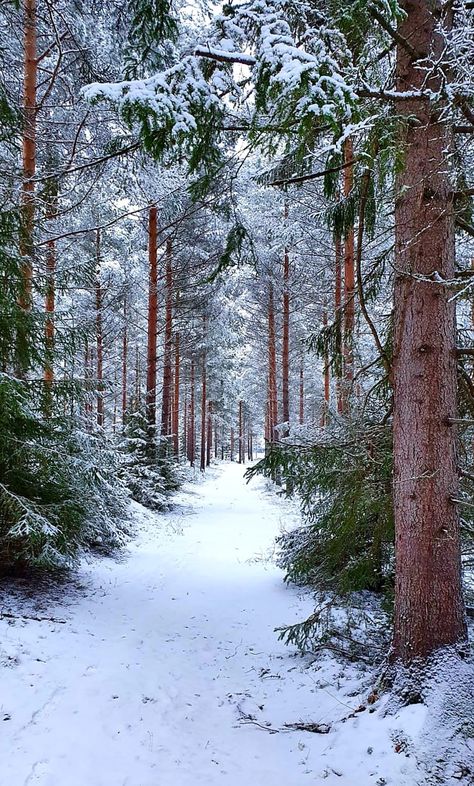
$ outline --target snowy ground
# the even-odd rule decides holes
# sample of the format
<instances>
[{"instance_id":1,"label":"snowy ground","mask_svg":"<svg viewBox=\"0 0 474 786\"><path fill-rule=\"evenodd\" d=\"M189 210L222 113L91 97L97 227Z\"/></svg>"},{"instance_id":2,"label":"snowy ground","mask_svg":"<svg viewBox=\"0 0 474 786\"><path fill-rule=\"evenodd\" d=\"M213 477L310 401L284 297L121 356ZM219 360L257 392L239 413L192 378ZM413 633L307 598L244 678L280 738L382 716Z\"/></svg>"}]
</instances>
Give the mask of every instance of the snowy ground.
<instances>
[{"instance_id":1,"label":"snowy ground","mask_svg":"<svg viewBox=\"0 0 474 786\"><path fill-rule=\"evenodd\" d=\"M301 619L312 610L310 598L283 586L281 572L261 556L268 554L286 508L266 491L261 480L245 486L239 465L228 465L213 471L203 484L186 488L175 512L162 518L135 507L140 533L122 561L100 559L81 569L79 586L66 585L45 596L29 598L6 591L0 601L0 612L26 616L0 619L0 786L227 786L301 786L320 783L330 786L409 786L423 782L414 754L424 736L426 709L419 704L404 709L399 715L384 717L377 705L343 721L366 700L371 688L370 675L345 668L328 659L313 667L276 639L274 627ZM301 721L332 725L328 735L286 730L283 724ZM470 783L454 768L457 783ZM52 617L58 621L33 620L26 617Z\"/></svg>"}]
</instances>

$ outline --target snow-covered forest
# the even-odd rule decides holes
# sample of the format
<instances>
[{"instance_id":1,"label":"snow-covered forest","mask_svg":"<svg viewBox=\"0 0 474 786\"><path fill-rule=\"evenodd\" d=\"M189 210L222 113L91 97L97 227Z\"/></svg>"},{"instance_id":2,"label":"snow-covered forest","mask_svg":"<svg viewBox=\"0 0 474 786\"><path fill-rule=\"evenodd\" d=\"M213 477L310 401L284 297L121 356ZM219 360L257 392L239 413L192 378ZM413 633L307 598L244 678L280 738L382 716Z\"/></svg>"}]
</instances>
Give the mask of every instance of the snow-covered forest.
<instances>
[{"instance_id":1,"label":"snow-covered forest","mask_svg":"<svg viewBox=\"0 0 474 786\"><path fill-rule=\"evenodd\" d=\"M305 786L446 786L474 784L474 662L471 625L474 614L474 3L469 0L204 0L0 0L0 786L241 786Z\"/></svg>"}]
</instances>

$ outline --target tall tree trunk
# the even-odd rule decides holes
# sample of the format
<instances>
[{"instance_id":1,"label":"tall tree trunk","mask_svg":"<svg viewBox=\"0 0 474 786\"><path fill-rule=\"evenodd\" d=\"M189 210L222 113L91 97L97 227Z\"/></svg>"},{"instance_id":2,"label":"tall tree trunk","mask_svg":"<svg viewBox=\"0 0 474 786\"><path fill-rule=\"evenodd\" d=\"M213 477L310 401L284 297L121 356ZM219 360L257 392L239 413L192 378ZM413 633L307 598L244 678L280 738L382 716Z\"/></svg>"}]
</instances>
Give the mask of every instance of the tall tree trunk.
<instances>
[{"instance_id":1,"label":"tall tree trunk","mask_svg":"<svg viewBox=\"0 0 474 786\"><path fill-rule=\"evenodd\" d=\"M52 386L54 379L53 357L54 349L54 339L55 329L54 324L55 302L56 249L56 244L54 239L47 240L46 261L46 284L45 307L46 316L45 323L45 335L46 359L44 371L45 391L46 403L45 410L47 414L51 414L52 400ZM58 191L57 182L54 178L50 183L47 195L46 220L54 220L57 213L57 205Z\"/></svg>"},{"instance_id":2,"label":"tall tree trunk","mask_svg":"<svg viewBox=\"0 0 474 786\"><path fill-rule=\"evenodd\" d=\"M354 244L354 225L347 228L344 244L344 346L343 350L344 360L344 374L342 410L348 414L349 408L349 400L354 373L353 366L353 339L355 316L355 305L354 301L355 289ZM344 144L344 184L343 191L345 199L349 197L353 188L354 175L352 162L354 157L352 140L348 137Z\"/></svg>"},{"instance_id":3,"label":"tall tree trunk","mask_svg":"<svg viewBox=\"0 0 474 786\"><path fill-rule=\"evenodd\" d=\"M158 309L157 292L158 282L157 259L157 208L152 206L149 210L148 245L149 265L148 312L147 339L147 368L146 391L146 409L147 421L150 428L154 428L156 423L156 394L157 372L157 319Z\"/></svg>"},{"instance_id":4,"label":"tall tree trunk","mask_svg":"<svg viewBox=\"0 0 474 786\"><path fill-rule=\"evenodd\" d=\"M285 246L284 257L283 284L283 330L282 353L282 417L284 422L288 424L285 429L284 435L287 436L289 432L290 410L289 375L289 367L290 363L289 352L290 339L289 335L290 327L290 307L289 284L290 269L289 254L288 248ZM288 215L288 210L286 205L285 210L285 219Z\"/></svg>"},{"instance_id":5,"label":"tall tree trunk","mask_svg":"<svg viewBox=\"0 0 474 786\"><path fill-rule=\"evenodd\" d=\"M230 432L230 459L232 463L234 461L235 445L235 436L234 429L235 428L231 427Z\"/></svg>"},{"instance_id":6,"label":"tall tree trunk","mask_svg":"<svg viewBox=\"0 0 474 786\"><path fill-rule=\"evenodd\" d=\"M22 145L22 174L23 178L21 195L22 221L20 251L22 258L23 285L19 304L25 313L30 312L32 305L32 289L34 250L35 188L34 179L36 167L37 71L38 67L37 54L37 11L36 0L23 0L24 36L23 112L24 118ZM17 334L16 359L17 373L21 377L26 374L28 363L28 340L26 322L20 324Z\"/></svg>"},{"instance_id":7,"label":"tall tree trunk","mask_svg":"<svg viewBox=\"0 0 474 786\"><path fill-rule=\"evenodd\" d=\"M175 335L175 362L174 385L173 419L172 429L174 450L175 456L179 456L179 422L180 400L180 335L177 331Z\"/></svg>"},{"instance_id":8,"label":"tall tree trunk","mask_svg":"<svg viewBox=\"0 0 474 786\"><path fill-rule=\"evenodd\" d=\"M190 396L188 427L188 459L191 466L194 466L195 456L195 364L193 359L191 365Z\"/></svg>"},{"instance_id":9,"label":"tall tree trunk","mask_svg":"<svg viewBox=\"0 0 474 786\"><path fill-rule=\"evenodd\" d=\"M304 398L305 394L304 375L304 358L302 354L300 363L299 386L299 424L302 425L304 424L304 406L305 402Z\"/></svg>"},{"instance_id":10,"label":"tall tree trunk","mask_svg":"<svg viewBox=\"0 0 474 786\"><path fill-rule=\"evenodd\" d=\"M325 352L323 360L324 399L320 422L321 427L323 427L327 424L328 418L330 399L330 377L329 356L328 352ZM326 328L328 324L328 318L327 303L325 299L323 309L323 327Z\"/></svg>"},{"instance_id":11,"label":"tall tree trunk","mask_svg":"<svg viewBox=\"0 0 474 786\"><path fill-rule=\"evenodd\" d=\"M101 282L101 239L100 230L96 230L96 277L95 290L96 312L96 356L97 364L96 368L97 376L97 425L102 428L104 424L104 396L103 373L103 296Z\"/></svg>"},{"instance_id":12,"label":"tall tree trunk","mask_svg":"<svg viewBox=\"0 0 474 786\"><path fill-rule=\"evenodd\" d=\"M273 285L270 283L268 295L268 422L269 442L275 441L275 428L278 423L277 377L276 368L277 368L276 357L276 342L275 321L274 298Z\"/></svg>"},{"instance_id":13,"label":"tall tree trunk","mask_svg":"<svg viewBox=\"0 0 474 786\"><path fill-rule=\"evenodd\" d=\"M127 297L125 294L124 303L124 318L122 342L122 420L122 424L125 423L127 408L127 387L128 365L128 327L127 320L128 314L127 301Z\"/></svg>"},{"instance_id":14,"label":"tall tree trunk","mask_svg":"<svg viewBox=\"0 0 474 786\"><path fill-rule=\"evenodd\" d=\"M207 387L206 353L204 351L202 358L201 394L201 434L200 457L200 468L201 472L204 472L206 467L206 433Z\"/></svg>"},{"instance_id":15,"label":"tall tree trunk","mask_svg":"<svg viewBox=\"0 0 474 786\"><path fill-rule=\"evenodd\" d=\"M397 112L411 121L403 125L404 168L397 178L397 196L395 205L396 247L394 310L394 499L396 567L395 610L393 657L407 663L416 658L425 658L437 648L464 640L466 635L461 587L459 518L454 500L457 496L457 435L453 420L457 415L456 344L455 307L450 289L439 281L454 278L454 218L447 152L451 146L451 131L439 105L433 106L428 100L412 98L398 102ZM419 54L420 58L442 59L446 41L439 29L441 8L430 0L406 0L402 4L407 16L400 24L400 33ZM402 45L397 51L397 90L404 92L421 90L438 92L442 85L437 75L422 68Z\"/></svg>"},{"instance_id":16,"label":"tall tree trunk","mask_svg":"<svg viewBox=\"0 0 474 786\"><path fill-rule=\"evenodd\" d=\"M161 432L162 436L167 436L170 432L170 420L172 396L172 332L173 310L173 281L172 258L172 240L168 238L166 244L165 303L165 324L164 347L163 382L161 424Z\"/></svg>"},{"instance_id":17,"label":"tall tree trunk","mask_svg":"<svg viewBox=\"0 0 474 786\"><path fill-rule=\"evenodd\" d=\"M206 466L210 466L211 462L212 449L213 431L212 412L213 414L213 405L212 401L208 401L207 426L207 436L206 459Z\"/></svg>"},{"instance_id":18,"label":"tall tree trunk","mask_svg":"<svg viewBox=\"0 0 474 786\"><path fill-rule=\"evenodd\" d=\"M335 242L335 295L334 299L335 317L337 333L337 344L336 351L338 358L339 368L341 368L343 351L342 348L343 316L342 305L342 245L340 237L336 237ZM343 402L342 381L339 369L335 381L337 408L337 413L342 414L344 407Z\"/></svg>"},{"instance_id":19,"label":"tall tree trunk","mask_svg":"<svg viewBox=\"0 0 474 786\"><path fill-rule=\"evenodd\" d=\"M238 422L239 428L239 456L238 463L242 464L244 460L243 429L244 431L243 418L243 403L241 399L239 402L238 418L239 418Z\"/></svg>"}]
</instances>

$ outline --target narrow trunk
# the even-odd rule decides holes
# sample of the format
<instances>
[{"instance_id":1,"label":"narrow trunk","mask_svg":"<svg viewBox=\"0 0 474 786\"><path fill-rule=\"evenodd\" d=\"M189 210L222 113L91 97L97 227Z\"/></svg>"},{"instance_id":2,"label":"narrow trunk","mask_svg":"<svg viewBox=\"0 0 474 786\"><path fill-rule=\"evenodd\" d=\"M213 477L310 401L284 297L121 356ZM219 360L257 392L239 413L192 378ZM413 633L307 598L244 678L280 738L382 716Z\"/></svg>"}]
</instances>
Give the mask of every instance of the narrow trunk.
<instances>
[{"instance_id":1,"label":"narrow trunk","mask_svg":"<svg viewBox=\"0 0 474 786\"><path fill-rule=\"evenodd\" d=\"M195 456L195 366L194 359L191 363L190 397L188 425L188 459L191 466L194 466Z\"/></svg>"},{"instance_id":2,"label":"narrow trunk","mask_svg":"<svg viewBox=\"0 0 474 786\"><path fill-rule=\"evenodd\" d=\"M212 449L213 429L212 415L213 409L213 405L212 401L208 401L207 427L207 438L206 461L206 466L210 466L211 462Z\"/></svg>"},{"instance_id":3,"label":"narrow trunk","mask_svg":"<svg viewBox=\"0 0 474 786\"><path fill-rule=\"evenodd\" d=\"M329 357L328 353L326 352L323 359L324 398L320 422L321 427L323 427L327 424L330 399L330 380ZM327 302L325 300L323 308L323 327L326 328L328 324Z\"/></svg>"},{"instance_id":4,"label":"narrow trunk","mask_svg":"<svg viewBox=\"0 0 474 786\"><path fill-rule=\"evenodd\" d=\"M290 309L289 284L290 271L289 249L285 246L284 255L283 280L283 329L282 352L282 419L287 425L283 434L286 437L289 433L290 407L289 384L289 351ZM288 206L285 202L285 223L287 223L288 215Z\"/></svg>"},{"instance_id":5,"label":"narrow trunk","mask_svg":"<svg viewBox=\"0 0 474 786\"><path fill-rule=\"evenodd\" d=\"M148 311L147 340L147 367L146 390L146 409L147 421L150 428L154 428L156 421L156 393L157 371L157 289L158 282L157 263L157 207L151 207L149 211L148 244L149 266Z\"/></svg>"},{"instance_id":6,"label":"narrow trunk","mask_svg":"<svg viewBox=\"0 0 474 786\"><path fill-rule=\"evenodd\" d=\"M338 358L339 369L342 362L342 336L343 324L342 301L342 245L340 237L336 237L335 242L335 296L334 300L335 314L335 318L337 330L337 342L336 351ZM338 370L337 376L335 382L337 405L337 410L340 415L343 411L343 402L341 372Z\"/></svg>"},{"instance_id":7,"label":"narrow trunk","mask_svg":"<svg viewBox=\"0 0 474 786\"><path fill-rule=\"evenodd\" d=\"M275 440L275 428L278 423L277 381L276 366L276 345L275 322L274 299L273 285L270 283L268 297L268 431L270 444Z\"/></svg>"},{"instance_id":8,"label":"narrow trunk","mask_svg":"<svg viewBox=\"0 0 474 786\"><path fill-rule=\"evenodd\" d=\"M175 456L179 456L179 418L180 396L180 337L179 333L175 333L175 362L174 385L173 419L172 429L173 437L173 443Z\"/></svg>"},{"instance_id":9,"label":"narrow trunk","mask_svg":"<svg viewBox=\"0 0 474 786\"><path fill-rule=\"evenodd\" d=\"M461 586L459 518L455 499L458 495L456 428L452 421L457 415L456 344L455 307L451 290L441 283L454 278L454 217L447 155L452 143L450 129L438 105L432 106L429 101L414 98L399 102L396 112L412 121L403 125L404 169L397 179L397 196L395 206L396 238L396 276L394 298L394 495L396 574L393 658L407 663L416 658L425 658L438 648L465 640L466 634ZM444 56L445 41L432 0L404 0L405 18L400 25L400 33L420 55L420 63L428 56L436 61ZM437 93L442 86L439 76L421 67L400 45L397 54L397 90L405 92L423 89Z\"/></svg>"},{"instance_id":10,"label":"narrow trunk","mask_svg":"<svg viewBox=\"0 0 474 786\"><path fill-rule=\"evenodd\" d=\"M232 463L234 461L235 445L235 438L234 429L235 428L231 427L230 432L230 459Z\"/></svg>"},{"instance_id":11,"label":"narrow trunk","mask_svg":"<svg viewBox=\"0 0 474 786\"><path fill-rule=\"evenodd\" d=\"M355 288L354 245L354 225L347 228L344 244L344 346L343 350L344 364L343 399L342 405L344 412L349 413L349 401L353 377L353 339L355 316L355 306L354 302ZM344 171L344 197L348 198L352 191L354 178L352 161L354 156L352 139L348 138L344 144L344 161L346 165Z\"/></svg>"},{"instance_id":12,"label":"narrow trunk","mask_svg":"<svg viewBox=\"0 0 474 786\"><path fill-rule=\"evenodd\" d=\"M128 336L127 313L127 298L125 295L124 302L124 320L122 342L122 420L122 424L125 423L127 407L127 389L128 359Z\"/></svg>"},{"instance_id":13,"label":"narrow trunk","mask_svg":"<svg viewBox=\"0 0 474 786\"><path fill-rule=\"evenodd\" d=\"M96 278L95 291L96 313L96 358L97 364L96 368L97 380L97 425L103 428L104 420L104 397L103 374L103 297L101 283L101 241L100 230L96 230Z\"/></svg>"},{"instance_id":14,"label":"narrow trunk","mask_svg":"<svg viewBox=\"0 0 474 786\"><path fill-rule=\"evenodd\" d=\"M244 460L243 437L243 403L241 399L239 402L239 455L238 464L242 464Z\"/></svg>"},{"instance_id":15,"label":"narrow trunk","mask_svg":"<svg viewBox=\"0 0 474 786\"><path fill-rule=\"evenodd\" d=\"M168 238L166 244L165 303L165 324L164 347L163 382L162 401L161 424L161 432L162 436L167 436L170 432L170 421L172 397L172 337L173 305L173 282L172 259L172 240Z\"/></svg>"},{"instance_id":16,"label":"narrow trunk","mask_svg":"<svg viewBox=\"0 0 474 786\"><path fill-rule=\"evenodd\" d=\"M201 472L204 472L206 467L206 414L207 392L207 381L206 358L206 354L203 352L202 363L201 390L201 439L200 462L200 468Z\"/></svg>"},{"instance_id":17,"label":"narrow trunk","mask_svg":"<svg viewBox=\"0 0 474 786\"><path fill-rule=\"evenodd\" d=\"M304 359L302 355L300 364L299 385L299 424L302 425L304 424L304 390L305 392L304 383Z\"/></svg>"},{"instance_id":18,"label":"narrow trunk","mask_svg":"<svg viewBox=\"0 0 474 786\"><path fill-rule=\"evenodd\" d=\"M52 400L52 384L54 380L53 358L54 350L54 338L55 286L56 264L56 245L54 240L50 239L47 243L46 260L46 284L45 307L46 316L45 323L45 337L46 359L44 371L46 402L45 410L47 414L51 414ZM57 213L57 198L58 194L56 181L52 180L46 198L47 202L46 215L46 220L54 220Z\"/></svg>"}]
</instances>

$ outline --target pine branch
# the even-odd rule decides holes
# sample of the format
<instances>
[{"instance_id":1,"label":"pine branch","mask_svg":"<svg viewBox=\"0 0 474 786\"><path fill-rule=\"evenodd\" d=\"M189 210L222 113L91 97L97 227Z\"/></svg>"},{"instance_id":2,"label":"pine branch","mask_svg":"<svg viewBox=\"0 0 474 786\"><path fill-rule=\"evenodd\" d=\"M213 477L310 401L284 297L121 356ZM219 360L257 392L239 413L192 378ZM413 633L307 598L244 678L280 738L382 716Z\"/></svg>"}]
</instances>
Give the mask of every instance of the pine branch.
<instances>
[{"instance_id":1,"label":"pine branch","mask_svg":"<svg viewBox=\"0 0 474 786\"><path fill-rule=\"evenodd\" d=\"M410 44L408 40L401 35L398 31L389 24L381 13L373 6L369 5L368 10L369 13L390 36L396 43L403 47L414 60L419 59L421 54Z\"/></svg>"}]
</instances>

